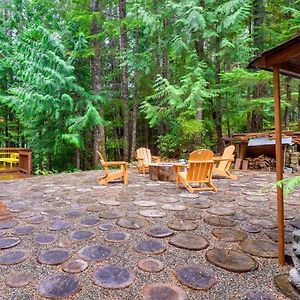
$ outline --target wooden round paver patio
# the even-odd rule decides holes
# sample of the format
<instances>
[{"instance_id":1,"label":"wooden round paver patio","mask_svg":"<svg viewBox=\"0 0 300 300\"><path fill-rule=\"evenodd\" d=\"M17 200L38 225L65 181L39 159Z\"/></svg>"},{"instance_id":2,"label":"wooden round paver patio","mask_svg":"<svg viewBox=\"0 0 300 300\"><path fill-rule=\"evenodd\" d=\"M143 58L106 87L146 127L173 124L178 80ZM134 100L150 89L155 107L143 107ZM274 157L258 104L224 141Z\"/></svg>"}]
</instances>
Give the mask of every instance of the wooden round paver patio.
<instances>
[{"instance_id":1,"label":"wooden round paver patio","mask_svg":"<svg viewBox=\"0 0 300 300\"><path fill-rule=\"evenodd\" d=\"M86 300L91 299L112 300L158 300L255 299L264 293L276 299L285 299L273 283L273 274L288 273L288 267L280 268L277 263L276 231L274 227L274 215L265 216L265 211L275 211L271 208L276 204L274 197L259 194L261 187L253 181L253 176L246 173L236 183L226 179L214 180L214 184L223 192L203 192L191 194L182 189L177 190L173 182L151 182L147 175L138 175L134 170L130 170L129 185L113 183L103 187L95 183L99 171L84 172L54 176L40 176L20 181L12 181L7 184L0 183L0 189L6 196L3 201L11 209L12 219L0 221L0 290L3 299L67 299ZM290 215L286 221L287 247L291 247L289 234L298 220ZM266 182L273 182L273 173L265 173ZM239 205L247 201L245 197L252 199L249 207ZM21 189L24 201L18 196ZM290 210L298 217L295 211Z\"/></svg>"}]
</instances>

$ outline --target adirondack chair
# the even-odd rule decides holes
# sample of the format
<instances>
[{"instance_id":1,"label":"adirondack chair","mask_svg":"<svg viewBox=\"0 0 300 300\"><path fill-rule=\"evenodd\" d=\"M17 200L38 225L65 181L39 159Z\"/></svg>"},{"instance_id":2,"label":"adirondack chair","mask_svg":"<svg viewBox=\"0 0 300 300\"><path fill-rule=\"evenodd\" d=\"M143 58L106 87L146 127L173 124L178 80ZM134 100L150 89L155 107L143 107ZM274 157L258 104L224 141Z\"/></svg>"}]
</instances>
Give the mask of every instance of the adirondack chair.
<instances>
[{"instance_id":1,"label":"adirondack chair","mask_svg":"<svg viewBox=\"0 0 300 300\"><path fill-rule=\"evenodd\" d=\"M141 173L145 174L146 171L149 171L149 164L151 164L153 162L158 162L160 161L160 157L158 156L152 156L150 150L146 148L140 148L136 150L137 156L138 166L138 172Z\"/></svg>"},{"instance_id":2,"label":"adirondack chair","mask_svg":"<svg viewBox=\"0 0 300 300\"><path fill-rule=\"evenodd\" d=\"M128 184L128 169L127 162L123 161L106 162L100 152L97 152L99 156L101 164L104 169L106 173L106 175L105 176L98 179L98 183L101 184L105 185L109 182L120 178L124 183L124 184ZM112 167L113 166L119 166L122 168L118 169L111 169L108 167Z\"/></svg>"},{"instance_id":3,"label":"adirondack chair","mask_svg":"<svg viewBox=\"0 0 300 300\"><path fill-rule=\"evenodd\" d=\"M230 145L224 149L223 155L221 157L215 156L213 159L215 163L215 165L213 168L212 172L218 175L222 176L235 180L239 179L238 178L237 176L230 173L230 167L234 160L234 154L235 147L234 145Z\"/></svg>"},{"instance_id":4,"label":"adirondack chair","mask_svg":"<svg viewBox=\"0 0 300 300\"><path fill-rule=\"evenodd\" d=\"M194 193L194 191L211 190L215 192L217 191L216 187L212 184L212 169L214 161L213 160L213 152L209 150L197 150L192 152L189 156L188 169L187 171L182 171L182 164L174 164L174 170L176 174L176 185L179 190L179 183L181 182L190 193ZM192 187L191 184L194 183L198 183L200 187ZM207 186L202 187L203 183Z\"/></svg>"}]
</instances>

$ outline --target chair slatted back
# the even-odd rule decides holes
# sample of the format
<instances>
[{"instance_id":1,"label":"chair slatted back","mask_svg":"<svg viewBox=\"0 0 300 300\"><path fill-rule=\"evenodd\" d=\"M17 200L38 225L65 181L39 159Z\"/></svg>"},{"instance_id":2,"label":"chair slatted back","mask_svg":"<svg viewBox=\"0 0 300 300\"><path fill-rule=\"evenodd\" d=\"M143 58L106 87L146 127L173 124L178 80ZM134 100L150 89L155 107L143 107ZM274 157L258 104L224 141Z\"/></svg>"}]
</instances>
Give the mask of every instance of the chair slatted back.
<instances>
[{"instance_id":1,"label":"chair slatted back","mask_svg":"<svg viewBox=\"0 0 300 300\"><path fill-rule=\"evenodd\" d=\"M143 159L143 162L145 166L150 166L148 165L152 163L151 151L149 149L145 148L141 148L137 149L137 157Z\"/></svg>"},{"instance_id":2,"label":"chair slatted back","mask_svg":"<svg viewBox=\"0 0 300 300\"><path fill-rule=\"evenodd\" d=\"M98 157L99 155L100 162L104 170L108 173L109 173L109 169L105 164L106 161L104 159L102 155L99 151L97 151Z\"/></svg>"},{"instance_id":3,"label":"chair slatted back","mask_svg":"<svg viewBox=\"0 0 300 300\"><path fill-rule=\"evenodd\" d=\"M235 146L233 145L227 146L224 150L222 157L222 159L226 159L230 160L234 159L234 155L233 154L235 150ZM225 170L229 170L229 168L232 162L224 160L225 161L220 161L219 166L218 164L218 169Z\"/></svg>"},{"instance_id":4,"label":"chair slatted back","mask_svg":"<svg viewBox=\"0 0 300 300\"><path fill-rule=\"evenodd\" d=\"M187 181L191 182L195 182L208 181L212 178L213 156L214 156L213 152L209 150L197 150L190 153L189 158L189 168L187 174Z\"/></svg>"}]
</instances>

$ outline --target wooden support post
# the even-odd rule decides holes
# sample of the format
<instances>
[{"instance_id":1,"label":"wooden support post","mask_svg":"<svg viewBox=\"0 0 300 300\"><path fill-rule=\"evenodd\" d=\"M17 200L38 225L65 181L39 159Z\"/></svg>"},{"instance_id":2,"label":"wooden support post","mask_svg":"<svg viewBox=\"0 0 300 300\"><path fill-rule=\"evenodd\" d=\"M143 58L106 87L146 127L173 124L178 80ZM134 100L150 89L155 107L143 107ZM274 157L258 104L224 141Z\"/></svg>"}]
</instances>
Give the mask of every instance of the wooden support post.
<instances>
[{"instance_id":1,"label":"wooden support post","mask_svg":"<svg viewBox=\"0 0 300 300\"><path fill-rule=\"evenodd\" d=\"M282 146L281 123L281 114L280 91L280 81L279 66L275 65L273 68L274 92L274 101L275 123L276 155L276 178L277 182L283 179L283 159ZM278 233L278 261L280 265L285 265L284 240L284 211L283 194L283 190L281 187L277 187L277 211Z\"/></svg>"}]
</instances>

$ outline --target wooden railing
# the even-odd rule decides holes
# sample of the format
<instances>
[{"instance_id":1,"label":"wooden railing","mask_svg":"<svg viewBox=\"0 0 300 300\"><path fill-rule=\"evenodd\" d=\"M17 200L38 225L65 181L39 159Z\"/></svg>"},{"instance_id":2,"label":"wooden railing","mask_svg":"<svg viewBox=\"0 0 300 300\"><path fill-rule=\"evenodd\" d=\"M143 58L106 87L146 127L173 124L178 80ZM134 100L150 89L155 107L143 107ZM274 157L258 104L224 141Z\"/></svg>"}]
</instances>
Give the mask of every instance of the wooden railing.
<instances>
[{"instance_id":1,"label":"wooden railing","mask_svg":"<svg viewBox=\"0 0 300 300\"><path fill-rule=\"evenodd\" d=\"M23 148L0 148L0 172L14 172L18 171L23 173L30 174L32 171L32 151L31 149Z\"/></svg>"}]
</instances>

